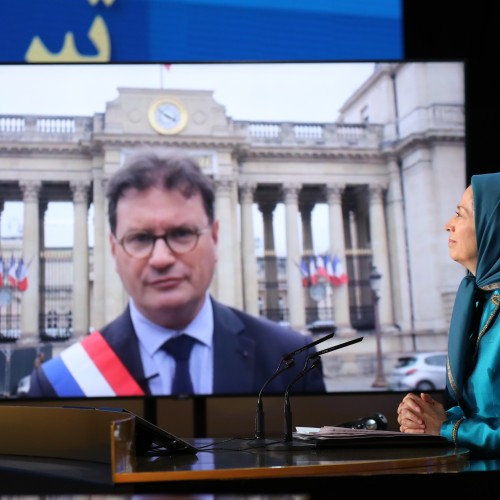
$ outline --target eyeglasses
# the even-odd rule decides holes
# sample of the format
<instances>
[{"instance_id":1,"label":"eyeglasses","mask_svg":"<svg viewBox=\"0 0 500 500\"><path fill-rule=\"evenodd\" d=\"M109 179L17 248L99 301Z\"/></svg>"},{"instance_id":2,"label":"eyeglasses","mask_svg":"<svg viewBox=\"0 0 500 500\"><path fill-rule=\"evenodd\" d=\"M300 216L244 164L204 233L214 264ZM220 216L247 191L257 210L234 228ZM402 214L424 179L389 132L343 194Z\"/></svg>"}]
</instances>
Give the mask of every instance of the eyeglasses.
<instances>
[{"instance_id":1,"label":"eyeglasses","mask_svg":"<svg viewBox=\"0 0 500 500\"><path fill-rule=\"evenodd\" d=\"M134 258L141 259L150 258L157 240L163 240L171 251L176 254L184 254L192 251L196 246L200 236L209 230L210 226L200 229L196 228L182 227L176 228L162 235L156 235L145 232L134 232L124 235L121 239L117 239L117 241L128 255Z\"/></svg>"}]
</instances>

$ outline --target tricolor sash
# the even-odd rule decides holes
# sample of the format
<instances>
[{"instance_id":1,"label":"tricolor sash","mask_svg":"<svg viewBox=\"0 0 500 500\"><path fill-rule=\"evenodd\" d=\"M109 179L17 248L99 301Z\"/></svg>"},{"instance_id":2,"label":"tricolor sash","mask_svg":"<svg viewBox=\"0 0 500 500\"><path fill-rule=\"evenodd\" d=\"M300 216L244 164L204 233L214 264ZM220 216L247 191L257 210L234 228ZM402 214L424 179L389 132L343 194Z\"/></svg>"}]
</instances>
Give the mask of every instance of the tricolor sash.
<instances>
[{"instance_id":1,"label":"tricolor sash","mask_svg":"<svg viewBox=\"0 0 500 500\"><path fill-rule=\"evenodd\" d=\"M104 397L127 396L143 396L144 392L99 331L95 331L81 341L62 351L60 355L42 364L41 368L48 380L59 397Z\"/></svg>"}]
</instances>

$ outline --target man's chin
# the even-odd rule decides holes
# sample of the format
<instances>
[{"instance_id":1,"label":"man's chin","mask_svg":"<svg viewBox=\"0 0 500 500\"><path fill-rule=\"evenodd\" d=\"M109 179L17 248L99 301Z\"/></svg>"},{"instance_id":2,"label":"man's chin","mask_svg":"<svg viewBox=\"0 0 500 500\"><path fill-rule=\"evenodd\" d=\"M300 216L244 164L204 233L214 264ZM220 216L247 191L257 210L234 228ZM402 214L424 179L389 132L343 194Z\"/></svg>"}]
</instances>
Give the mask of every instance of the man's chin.
<instances>
[{"instance_id":1,"label":"man's chin","mask_svg":"<svg viewBox=\"0 0 500 500\"><path fill-rule=\"evenodd\" d=\"M179 293L173 293L163 293L158 296L150 303L149 308L158 310L173 309L171 310L181 309L189 303L189 298L187 298L185 294Z\"/></svg>"},{"instance_id":2,"label":"man's chin","mask_svg":"<svg viewBox=\"0 0 500 500\"><path fill-rule=\"evenodd\" d=\"M190 323L190 315L186 300L182 300L167 300L157 301L143 305L142 310L143 314L151 321L156 324L169 329L177 330L185 326L185 322Z\"/></svg>"}]
</instances>

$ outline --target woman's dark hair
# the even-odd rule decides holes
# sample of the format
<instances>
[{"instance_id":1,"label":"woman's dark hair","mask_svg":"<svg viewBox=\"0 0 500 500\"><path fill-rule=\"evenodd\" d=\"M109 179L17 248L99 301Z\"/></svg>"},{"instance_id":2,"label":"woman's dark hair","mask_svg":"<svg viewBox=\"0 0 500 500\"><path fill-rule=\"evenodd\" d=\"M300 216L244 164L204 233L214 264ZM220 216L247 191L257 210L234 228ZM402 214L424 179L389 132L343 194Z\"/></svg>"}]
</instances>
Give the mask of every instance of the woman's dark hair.
<instances>
[{"instance_id":1,"label":"woman's dark hair","mask_svg":"<svg viewBox=\"0 0 500 500\"><path fill-rule=\"evenodd\" d=\"M155 186L169 190L175 190L181 193L186 199L198 193L202 196L204 208L210 223L214 221L214 202L215 196L213 182L201 169L194 159L185 153L176 150L163 148L141 148L127 157L122 167L109 179L106 190L106 194L108 201L108 218L111 231L115 235L117 223L117 203L127 190L132 189L143 191Z\"/></svg>"}]
</instances>

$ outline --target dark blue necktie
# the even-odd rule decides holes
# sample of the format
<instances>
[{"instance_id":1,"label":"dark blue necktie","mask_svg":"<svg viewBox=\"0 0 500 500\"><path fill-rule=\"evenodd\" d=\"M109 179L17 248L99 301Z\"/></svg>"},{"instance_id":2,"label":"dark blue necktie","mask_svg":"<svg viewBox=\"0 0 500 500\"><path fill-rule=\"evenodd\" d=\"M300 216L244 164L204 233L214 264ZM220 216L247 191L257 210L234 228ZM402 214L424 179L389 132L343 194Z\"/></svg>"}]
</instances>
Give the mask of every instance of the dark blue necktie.
<instances>
[{"instance_id":1,"label":"dark blue necktie","mask_svg":"<svg viewBox=\"0 0 500 500\"><path fill-rule=\"evenodd\" d=\"M171 390L172 394L193 394L194 392L190 374L189 371L189 361L191 350L196 340L188 335L182 334L182 335L172 338L163 345L163 349L175 359L176 366Z\"/></svg>"}]
</instances>

